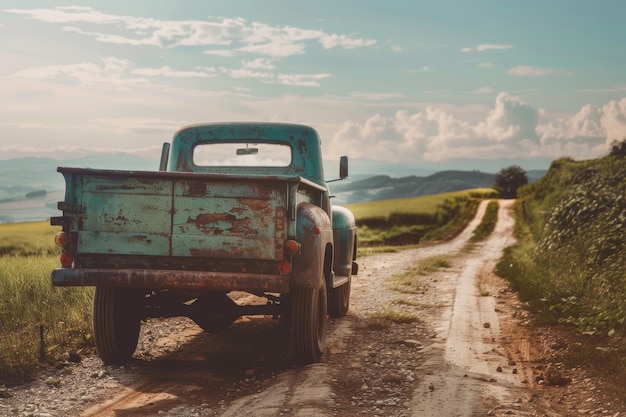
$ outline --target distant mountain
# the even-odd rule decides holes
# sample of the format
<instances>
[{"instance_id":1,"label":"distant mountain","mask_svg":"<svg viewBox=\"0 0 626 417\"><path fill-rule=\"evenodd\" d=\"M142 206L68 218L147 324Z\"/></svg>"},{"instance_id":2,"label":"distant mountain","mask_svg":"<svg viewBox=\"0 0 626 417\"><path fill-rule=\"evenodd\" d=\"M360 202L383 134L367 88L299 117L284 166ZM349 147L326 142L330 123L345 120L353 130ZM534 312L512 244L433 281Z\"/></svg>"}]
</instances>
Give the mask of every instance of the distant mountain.
<instances>
[{"instance_id":1,"label":"distant mountain","mask_svg":"<svg viewBox=\"0 0 626 417\"><path fill-rule=\"evenodd\" d=\"M385 175L381 175L347 183L331 183L331 190L335 197L335 201L340 204L357 203L361 202L392 199L437 194L475 188L482 188L491 187L495 181L495 174L476 171L460 171L450 170L438 172L424 177L412 176L395 178ZM546 170L532 170L527 173L530 182L535 182L545 174Z\"/></svg>"}]
</instances>

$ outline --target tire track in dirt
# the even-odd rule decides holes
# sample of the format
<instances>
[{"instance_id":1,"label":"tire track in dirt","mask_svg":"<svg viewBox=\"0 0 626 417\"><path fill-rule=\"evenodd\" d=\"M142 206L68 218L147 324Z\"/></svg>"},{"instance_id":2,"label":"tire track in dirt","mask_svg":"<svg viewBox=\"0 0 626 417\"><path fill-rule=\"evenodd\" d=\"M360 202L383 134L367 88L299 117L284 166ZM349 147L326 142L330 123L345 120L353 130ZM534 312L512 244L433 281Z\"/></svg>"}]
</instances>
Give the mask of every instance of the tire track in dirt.
<instances>
[{"instance_id":1,"label":"tire track in dirt","mask_svg":"<svg viewBox=\"0 0 626 417\"><path fill-rule=\"evenodd\" d=\"M500 326L495 301L486 288L481 288L483 276L492 274L496 262L501 256L502 249L512 243L512 228L514 223L509 213L512 201L500 201L497 224L493 234L455 261L458 269L453 274L446 272L437 274L438 288L431 302L446 305L441 309L439 320L433 323L437 329L437 334L430 347L427 360L424 366L425 375L415 393L412 410L414 416L467 416L510 414L512 409L516 410L516 415L533 415L533 411L529 405L531 394L524 391L518 368L509 359L506 351L500 343ZM524 403L529 410L522 410Z\"/></svg>"}]
</instances>

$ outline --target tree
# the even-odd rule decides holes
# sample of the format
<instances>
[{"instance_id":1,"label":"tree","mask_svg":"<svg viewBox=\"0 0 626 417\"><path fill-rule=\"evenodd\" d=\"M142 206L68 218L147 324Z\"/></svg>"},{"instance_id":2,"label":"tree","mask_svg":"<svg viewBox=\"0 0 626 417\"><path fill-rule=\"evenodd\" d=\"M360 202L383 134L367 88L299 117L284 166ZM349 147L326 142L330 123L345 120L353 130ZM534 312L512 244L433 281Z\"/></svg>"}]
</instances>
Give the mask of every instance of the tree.
<instances>
[{"instance_id":1,"label":"tree","mask_svg":"<svg viewBox=\"0 0 626 417\"><path fill-rule=\"evenodd\" d=\"M528 179L526 171L517 165L514 165L503 169L495 175L495 182L493 187L497 190L501 198L509 199L516 198L518 189L522 186L528 183Z\"/></svg>"},{"instance_id":2,"label":"tree","mask_svg":"<svg viewBox=\"0 0 626 417\"><path fill-rule=\"evenodd\" d=\"M611 144L611 149L609 155L618 158L622 158L626 157L626 138L625 138L620 142L621 141L614 140Z\"/></svg>"}]
</instances>

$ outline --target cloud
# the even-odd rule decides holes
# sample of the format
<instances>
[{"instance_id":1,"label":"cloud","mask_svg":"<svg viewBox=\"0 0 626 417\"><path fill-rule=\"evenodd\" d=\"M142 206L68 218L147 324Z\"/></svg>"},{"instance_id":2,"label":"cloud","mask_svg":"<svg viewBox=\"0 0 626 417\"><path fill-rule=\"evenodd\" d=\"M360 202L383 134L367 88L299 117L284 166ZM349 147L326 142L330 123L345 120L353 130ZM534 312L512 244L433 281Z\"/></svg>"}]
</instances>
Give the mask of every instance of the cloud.
<instances>
[{"instance_id":1,"label":"cloud","mask_svg":"<svg viewBox=\"0 0 626 417\"><path fill-rule=\"evenodd\" d=\"M130 61L113 57L100 58L101 65L85 62L76 64L64 65L52 65L26 69L17 71L12 78L21 78L45 80L56 80L76 82L82 84L105 83L118 85L143 83L144 80L125 76L132 65Z\"/></svg>"},{"instance_id":2,"label":"cloud","mask_svg":"<svg viewBox=\"0 0 626 417\"><path fill-rule=\"evenodd\" d=\"M319 30L304 29L291 26L274 26L241 18L225 18L209 17L205 20L182 20L178 21L108 14L86 7L73 6L44 9L7 9L3 12L18 14L34 20L63 25L63 30L90 37L100 42L137 46L152 46L162 48L170 48L196 46L223 47L204 51L208 54L226 56L233 54L249 53L281 58L305 53L308 42L318 42L325 49L337 48L350 49L374 46L377 40L355 37L351 35L329 33Z\"/></svg>"},{"instance_id":3,"label":"cloud","mask_svg":"<svg viewBox=\"0 0 626 417\"><path fill-rule=\"evenodd\" d=\"M385 100L402 99L406 98L406 94L394 93L379 93L357 92L353 92L349 95L354 98L366 100Z\"/></svg>"},{"instance_id":4,"label":"cloud","mask_svg":"<svg viewBox=\"0 0 626 417\"><path fill-rule=\"evenodd\" d=\"M168 66L164 66L159 68L141 68L133 69L131 73L143 76L152 77L158 76L172 78L208 78L216 76L215 69L211 68L206 68L195 71L189 71L175 70Z\"/></svg>"},{"instance_id":5,"label":"cloud","mask_svg":"<svg viewBox=\"0 0 626 417\"><path fill-rule=\"evenodd\" d=\"M242 68L251 69L258 69L271 70L275 69L274 60L268 59L258 58L251 61L242 61Z\"/></svg>"},{"instance_id":6,"label":"cloud","mask_svg":"<svg viewBox=\"0 0 626 417\"><path fill-rule=\"evenodd\" d=\"M321 74L278 74L276 81L277 84L297 86L308 87L319 87L320 85L318 81L331 76L330 74L323 73Z\"/></svg>"},{"instance_id":7,"label":"cloud","mask_svg":"<svg viewBox=\"0 0 626 417\"><path fill-rule=\"evenodd\" d=\"M612 101L601 107L587 105L571 117L561 118L540 125L539 121L547 117L544 110L536 108L519 98L506 93L499 93L493 107L482 120L473 123L454 116L438 107L428 106L423 110L411 113L402 109L391 116L383 116L377 113L361 123L350 120L343 123L336 129L332 139L332 148L341 146L350 150L351 156L381 161L414 162L442 162L460 158L481 159L516 158L520 159L572 157L579 159L593 158L606 154L611 141L624 139L626 135L626 98L619 101Z\"/></svg>"},{"instance_id":8,"label":"cloud","mask_svg":"<svg viewBox=\"0 0 626 417\"><path fill-rule=\"evenodd\" d=\"M482 52L490 50L504 50L511 49L515 46L513 45L501 44L480 44L475 47L467 47L462 49L461 51L464 52Z\"/></svg>"},{"instance_id":9,"label":"cloud","mask_svg":"<svg viewBox=\"0 0 626 417\"><path fill-rule=\"evenodd\" d=\"M508 74L518 76L530 76L539 77L543 76L564 75L568 75L572 73L569 71L553 68L542 67L524 66L516 66L518 67L511 68L508 72Z\"/></svg>"}]
</instances>

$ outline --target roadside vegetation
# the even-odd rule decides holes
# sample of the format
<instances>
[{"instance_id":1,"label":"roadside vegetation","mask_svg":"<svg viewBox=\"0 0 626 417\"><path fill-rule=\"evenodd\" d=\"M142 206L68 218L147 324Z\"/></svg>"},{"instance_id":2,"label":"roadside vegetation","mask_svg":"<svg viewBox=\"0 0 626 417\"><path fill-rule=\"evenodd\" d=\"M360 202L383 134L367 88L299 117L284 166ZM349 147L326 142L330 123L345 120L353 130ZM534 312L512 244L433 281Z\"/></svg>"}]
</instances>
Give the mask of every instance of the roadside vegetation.
<instances>
[{"instance_id":1,"label":"roadside vegetation","mask_svg":"<svg viewBox=\"0 0 626 417\"><path fill-rule=\"evenodd\" d=\"M498 195L494 189L474 189L455 192L401 199L396 199L345 205L354 213L359 231L359 256L380 252L396 250L398 246L414 245L425 242L450 239L459 233L473 216L480 201L487 198L494 198Z\"/></svg>"},{"instance_id":2,"label":"roadside vegetation","mask_svg":"<svg viewBox=\"0 0 626 417\"><path fill-rule=\"evenodd\" d=\"M491 234L495 228L498 218L498 213L499 205L498 201L494 200L489 202L486 208L485 213L480 223L473 232L473 234L470 239L470 243L474 243L479 242L483 240Z\"/></svg>"},{"instance_id":3,"label":"roadside vegetation","mask_svg":"<svg viewBox=\"0 0 626 417\"><path fill-rule=\"evenodd\" d=\"M567 158L554 161L544 178L538 182L520 188L515 206L517 244L506 249L503 257L497 266L496 272L510 281L530 310L536 312L543 323L558 323L575 327L586 336L584 345L571 346L563 355L562 362L575 366L586 363L603 373L609 372L626 401L626 350L623 345L626 334L626 240L624 236L626 225L626 157L618 152L623 149L622 143L614 146L611 154L595 160L577 161Z\"/></svg>"},{"instance_id":4,"label":"roadside vegetation","mask_svg":"<svg viewBox=\"0 0 626 417\"><path fill-rule=\"evenodd\" d=\"M58 231L46 222L30 223L0 224L0 321L0 384L11 384L29 379L36 368L38 361L44 362L53 357L57 357L65 350L90 344L91 291L87 288L52 288L50 281L50 272L58 266L58 248L53 244L54 234Z\"/></svg>"}]
</instances>

